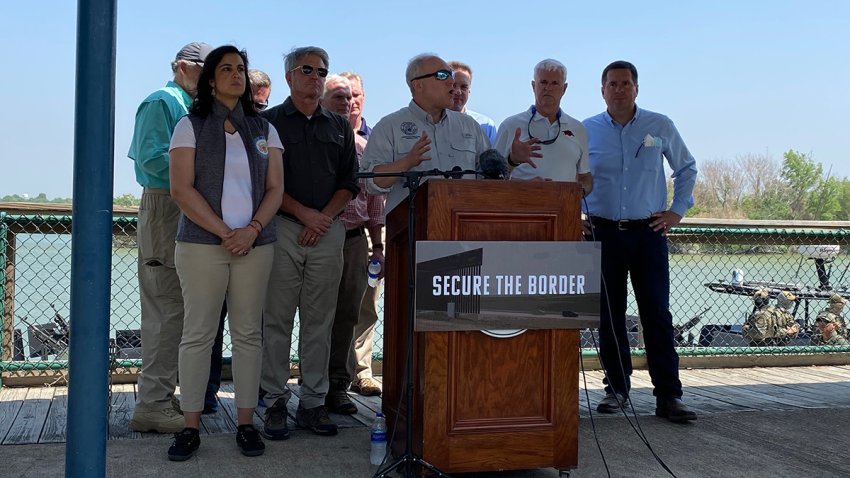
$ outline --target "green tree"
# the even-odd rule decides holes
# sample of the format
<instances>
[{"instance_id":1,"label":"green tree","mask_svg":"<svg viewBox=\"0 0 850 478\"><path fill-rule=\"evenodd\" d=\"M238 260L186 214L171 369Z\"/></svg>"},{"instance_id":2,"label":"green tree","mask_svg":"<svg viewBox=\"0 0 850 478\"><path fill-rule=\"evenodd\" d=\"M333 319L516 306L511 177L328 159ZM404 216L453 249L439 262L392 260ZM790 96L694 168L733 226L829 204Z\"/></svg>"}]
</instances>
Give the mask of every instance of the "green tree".
<instances>
[{"instance_id":1,"label":"green tree","mask_svg":"<svg viewBox=\"0 0 850 478\"><path fill-rule=\"evenodd\" d=\"M790 203L791 219L808 219L807 203L811 193L822 180L822 167L820 163L816 163L807 155L794 150L790 150L785 153L781 175L790 189Z\"/></svg>"},{"instance_id":2,"label":"green tree","mask_svg":"<svg viewBox=\"0 0 850 478\"><path fill-rule=\"evenodd\" d=\"M113 204L119 206L129 206L127 207L136 206L140 206L140 199L135 197L131 194L125 194L115 198L114 197Z\"/></svg>"}]
</instances>

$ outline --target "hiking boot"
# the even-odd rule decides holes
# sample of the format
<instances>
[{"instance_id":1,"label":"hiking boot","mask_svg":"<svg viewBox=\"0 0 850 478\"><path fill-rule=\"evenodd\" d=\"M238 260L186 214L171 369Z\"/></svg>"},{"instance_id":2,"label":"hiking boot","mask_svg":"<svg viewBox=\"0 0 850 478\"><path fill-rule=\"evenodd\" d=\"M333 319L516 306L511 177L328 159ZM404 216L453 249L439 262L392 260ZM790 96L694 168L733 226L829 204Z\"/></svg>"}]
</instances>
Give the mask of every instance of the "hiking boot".
<instances>
[{"instance_id":1,"label":"hiking boot","mask_svg":"<svg viewBox=\"0 0 850 478\"><path fill-rule=\"evenodd\" d=\"M308 409L303 408L299 405L296 415L296 422L299 427L312 430L315 434L330 436L338 434L338 426L329 418L327 410L325 406L320 406Z\"/></svg>"},{"instance_id":2,"label":"hiking boot","mask_svg":"<svg viewBox=\"0 0 850 478\"><path fill-rule=\"evenodd\" d=\"M629 398L619 393L609 393L598 403L596 410L600 413L617 413L621 411L621 408L625 409L629 407Z\"/></svg>"},{"instance_id":3,"label":"hiking boot","mask_svg":"<svg viewBox=\"0 0 850 478\"><path fill-rule=\"evenodd\" d=\"M237 428L236 441L243 455L251 457L262 455L265 450L265 446L261 438L259 433L253 425L247 424L249 425L239 425Z\"/></svg>"},{"instance_id":4,"label":"hiking boot","mask_svg":"<svg viewBox=\"0 0 850 478\"><path fill-rule=\"evenodd\" d=\"M371 378L363 378L357 380L351 384L350 390L363 396L377 396L381 395L382 391L378 383Z\"/></svg>"},{"instance_id":5,"label":"hiking boot","mask_svg":"<svg viewBox=\"0 0 850 478\"><path fill-rule=\"evenodd\" d=\"M326 396L325 405L328 411L340 414L349 415L357 413L357 406L352 402L347 393L348 381L331 381L329 390Z\"/></svg>"},{"instance_id":6,"label":"hiking boot","mask_svg":"<svg viewBox=\"0 0 850 478\"><path fill-rule=\"evenodd\" d=\"M290 432L287 423L287 412L286 401L282 399L278 399L273 406L266 408L264 429L263 430L265 436L271 440L287 440L290 436Z\"/></svg>"},{"instance_id":7,"label":"hiking boot","mask_svg":"<svg viewBox=\"0 0 850 478\"><path fill-rule=\"evenodd\" d=\"M159 410L144 410L137 407L134 411L129 427L132 431L141 432L172 433L181 432L185 426L185 421L183 416L171 407Z\"/></svg>"},{"instance_id":8,"label":"hiking boot","mask_svg":"<svg viewBox=\"0 0 850 478\"><path fill-rule=\"evenodd\" d=\"M660 397L656 399L656 409L655 413L657 417L665 418L674 423L686 423L697 419L697 414L691 410L684 404L680 398L662 398Z\"/></svg>"},{"instance_id":9,"label":"hiking boot","mask_svg":"<svg viewBox=\"0 0 850 478\"><path fill-rule=\"evenodd\" d=\"M185 461L192 457L200 446L199 431L200 430L186 427L181 431L174 434L174 440L168 450L168 459L172 461Z\"/></svg>"}]
</instances>

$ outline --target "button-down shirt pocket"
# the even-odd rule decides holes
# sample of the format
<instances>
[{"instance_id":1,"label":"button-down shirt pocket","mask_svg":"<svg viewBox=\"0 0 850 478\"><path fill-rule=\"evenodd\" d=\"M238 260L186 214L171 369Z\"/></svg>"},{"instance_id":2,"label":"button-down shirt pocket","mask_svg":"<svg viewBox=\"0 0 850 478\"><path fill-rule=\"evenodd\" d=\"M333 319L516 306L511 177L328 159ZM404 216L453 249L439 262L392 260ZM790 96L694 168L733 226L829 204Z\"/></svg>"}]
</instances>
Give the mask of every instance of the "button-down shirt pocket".
<instances>
[{"instance_id":1,"label":"button-down shirt pocket","mask_svg":"<svg viewBox=\"0 0 850 478\"><path fill-rule=\"evenodd\" d=\"M636 160L636 165L641 172L657 172L659 168L663 168L662 148L658 146L646 146L642 144L639 147L639 151Z\"/></svg>"},{"instance_id":2,"label":"button-down shirt pocket","mask_svg":"<svg viewBox=\"0 0 850 478\"><path fill-rule=\"evenodd\" d=\"M403 136L398 138L396 142L396 156L395 160L400 159L409 153L413 148L413 147L420 138L422 136L418 137Z\"/></svg>"},{"instance_id":3,"label":"button-down shirt pocket","mask_svg":"<svg viewBox=\"0 0 850 478\"><path fill-rule=\"evenodd\" d=\"M476 147L474 138L466 138L452 141L449 155L452 159L451 163L454 165L460 166L464 169L475 169L476 161Z\"/></svg>"}]
</instances>

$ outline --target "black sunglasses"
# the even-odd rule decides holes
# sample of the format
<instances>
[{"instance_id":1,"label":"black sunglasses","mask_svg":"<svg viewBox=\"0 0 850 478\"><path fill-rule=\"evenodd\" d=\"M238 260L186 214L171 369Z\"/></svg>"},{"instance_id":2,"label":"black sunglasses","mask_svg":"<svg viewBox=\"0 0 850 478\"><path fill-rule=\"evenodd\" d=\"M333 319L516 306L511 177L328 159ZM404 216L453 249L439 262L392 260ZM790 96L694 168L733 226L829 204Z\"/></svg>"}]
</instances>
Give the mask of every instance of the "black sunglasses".
<instances>
[{"instance_id":1,"label":"black sunglasses","mask_svg":"<svg viewBox=\"0 0 850 478\"><path fill-rule=\"evenodd\" d=\"M411 81L424 79L426 78L433 77L440 81L445 81L449 78L454 78L454 72L451 70L442 69L435 72L427 74L412 78Z\"/></svg>"},{"instance_id":2,"label":"black sunglasses","mask_svg":"<svg viewBox=\"0 0 850 478\"><path fill-rule=\"evenodd\" d=\"M264 103L254 102L254 107L259 111L265 110L268 106L268 102Z\"/></svg>"},{"instance_id":3,"label":"black sunglasses","mask_svg":"<svg viewBox=\"0 0 850 478\"><path fill-rule=\"evenodd\" d=\"M558 132L555 137L544 141L542 140L538 140L539 144L546 145L550 145L554 143L561 136L560 113L557 115L558 127ZM530 132L530 126L532 121L534 117L535 109L532 113L527 126L527 130L529 138L534 138Z\"/></svg>"},{"instance_id":4,"label":"black sunglasses","mask_svg":"<svg viewBox=\"0 0 850 478\"><path fill-rule=\"evenodd\" d=\"M303 66L298 66L289 71L291 72L299 69L306 76L310 75L315 71L317 72L318 76L324 78L328 76L329 70L326 68L321 67L315 68L309 65L301 65Z\"/></svg>"}]
</instances>

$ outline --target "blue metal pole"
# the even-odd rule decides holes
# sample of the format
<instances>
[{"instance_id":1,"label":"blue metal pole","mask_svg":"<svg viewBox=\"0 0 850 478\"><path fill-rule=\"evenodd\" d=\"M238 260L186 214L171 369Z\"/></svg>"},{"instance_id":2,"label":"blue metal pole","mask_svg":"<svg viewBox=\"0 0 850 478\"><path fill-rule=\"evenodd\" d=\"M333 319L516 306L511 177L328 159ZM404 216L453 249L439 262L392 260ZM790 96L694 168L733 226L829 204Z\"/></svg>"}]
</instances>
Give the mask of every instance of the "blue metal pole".
<instances>
[{"instance_id":1,"label":"blue metal pole","mask_svg":"<svg viewBox=\"0 0 850 478\"><path fill-rule=\"evenodd\" d=\"M78 478L106 477L105 461L107 433L108 361L108 343L110 304L114 130L114 91L116 63L116 0L78 0L74 166L73 181L73 222L72 235L69 382L66 459L66 477Z\"/></svg>"}]
</instances>

